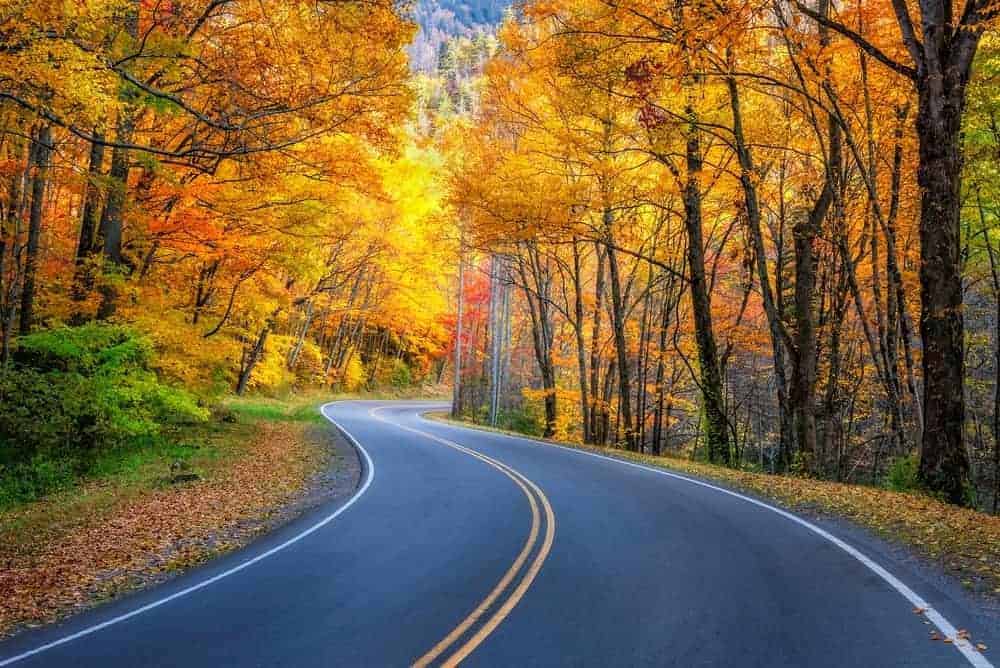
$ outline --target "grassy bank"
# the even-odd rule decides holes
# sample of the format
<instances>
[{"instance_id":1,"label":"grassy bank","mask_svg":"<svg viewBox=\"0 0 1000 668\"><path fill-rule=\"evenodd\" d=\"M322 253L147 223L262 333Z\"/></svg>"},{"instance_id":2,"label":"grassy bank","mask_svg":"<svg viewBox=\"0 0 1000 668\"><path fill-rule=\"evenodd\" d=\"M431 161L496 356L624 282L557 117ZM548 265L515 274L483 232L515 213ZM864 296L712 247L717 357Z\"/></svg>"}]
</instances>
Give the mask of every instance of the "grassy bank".
<instances>
[{"instance_id":1,"label":"grassy bank","mask_svg":"<svg viewBox=\"0 0 1000 668\"><path fill-rule=\"evenodd\" d=\"M781 476L730 469L677 457L644 455L617 449L587 447L579 444L562 442L557 444L580 449L719 482L726 486L774 501L785 507L802 512L823 514L847 519L871 530L884 538L907 545L923 556L932 560L960 579L965 588L993 597L1000 597L1000 517L946 504L924 495L789 476ZM433 414L434 418L468 427L520 436L524 434L492 429L465 422L454 422L444 414Z\"/></svg>"},{"instance_id":2,"label":"grassy bank","mask_svg":"<svg viewBox=\"0 0 1000 668\"><path fill-rule=\"evenodd\" d=\"M172 430L149 448L132 448L116 459L111 451L85 479L35 501L9 505L0 510L0 634L49 621L124 591L145 586L218 554L243 545L269 526L267 522L297 497L314 472L328 463L327 430L318 428L315 396L280 400L236 400L225 402L209 421Z\"/></svg>"}]
</instances>

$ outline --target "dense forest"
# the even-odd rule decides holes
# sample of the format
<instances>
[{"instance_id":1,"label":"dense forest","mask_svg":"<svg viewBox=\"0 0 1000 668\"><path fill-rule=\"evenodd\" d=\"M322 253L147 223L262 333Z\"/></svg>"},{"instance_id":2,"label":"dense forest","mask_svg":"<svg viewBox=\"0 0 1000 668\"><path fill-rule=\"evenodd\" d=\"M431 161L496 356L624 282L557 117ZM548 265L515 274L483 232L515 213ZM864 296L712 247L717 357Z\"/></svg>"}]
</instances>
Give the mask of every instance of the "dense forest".
<instances>
[{"instance_id":1,"label":"dense forest","mask_svg":"<svg viewBox=\"0 0 1000 668\"><path fill-rule=\"evenodd\" d=\"M460 313L456 412L543 435L649 453L681 452L723 465L906 488L925 487L956 503L996 508L1000 494L1000 285L997 272L998 40L990 27L997 7L971 0L959 16L945 3L851 5L741 2L653 7L646 2L526 3L522 19L504 24L499 55L485 70L479 114L451 140L451 201L462 228L464 309Z\"/></svg>"},{"instance_id":2,"label":"dense forest","mask_svg":"<svg viewBox=\"0 0 1000 668\"><path fill-rule=\"evenodd\" d=\"M413 18L418 26L418 32L408 50L412 67L415 71L427 73L438 69L441 56L449 47L449 43L456 37L475 38L494 34L510 3L504 0L480 0L476 2L461 2L449 0L422 0L413 7Z\"/></svg>"},{"instance_id":3,"label":"dense forest","mask_svg":"<svg viewBox=\"0 0 1000 668\"><path fill-rule=\"evenodd\" d=\"M405 50L416 29L392 2L151 2L100 0L82 3L16 2L4 4L0 56L0 179L0 338L0 472L9 489L42 491L69 475L87 472L100 449L145 441L172 422L207 419L206 407L227 393L274 392L332 382L345 392L432 379L448 344L448 296L438 268L454 264L448 222L441 214L436 154L416 143L407 126L414 98Z\"/></svg>"},{"instance_id":4,"label":"dense forest","mask_svg":"<svg viewBox=\"0 0 1000 668\"><path fill-rule=\"evenodd\" d=\"M316 387L346 392L453 382L455 415L536 434L643 453L680 455L730 467L927 491L953 503L997 511L1000 494L1000 48L995 2L969 0L960 11L943 0L872 0L851 4L744 0L658 5L636 1L526 2L510 13L499 1L477 3L292 0L90 0L69 4L11 0L0 18L0 475L44 480L55 461L85 472L94 450L149 434L171 420L203 420L220 396Z\"/></svg>"}]
</instances>

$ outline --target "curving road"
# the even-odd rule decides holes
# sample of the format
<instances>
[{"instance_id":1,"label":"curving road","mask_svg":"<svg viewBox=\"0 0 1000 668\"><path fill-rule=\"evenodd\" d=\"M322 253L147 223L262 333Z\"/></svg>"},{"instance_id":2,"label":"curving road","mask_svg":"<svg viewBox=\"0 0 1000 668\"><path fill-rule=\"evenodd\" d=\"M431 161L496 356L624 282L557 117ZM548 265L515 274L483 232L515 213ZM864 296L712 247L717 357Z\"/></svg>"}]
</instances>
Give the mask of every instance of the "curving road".
<instances>
[{"instance_id":1,"label":"curving road","mask_svg":"<svg viewBox=\"0 0 1000 668\"><path fill-rule=\"evenodd\" d=\"M997 647L1000 631L957 592L883 546L849 530L824 529L759 502L700 482L589 454L424 420L419 414L433 405L413 402L345 402L324 406L324 413L360 447L364 464L362 485L345 505L320 508L244 549L165 584L0 644L0 666L403 666L407 665L560 666L992 666L969 642L931 642L929 633L967 629L977 641Z\"/></svg>"}]
</instances>

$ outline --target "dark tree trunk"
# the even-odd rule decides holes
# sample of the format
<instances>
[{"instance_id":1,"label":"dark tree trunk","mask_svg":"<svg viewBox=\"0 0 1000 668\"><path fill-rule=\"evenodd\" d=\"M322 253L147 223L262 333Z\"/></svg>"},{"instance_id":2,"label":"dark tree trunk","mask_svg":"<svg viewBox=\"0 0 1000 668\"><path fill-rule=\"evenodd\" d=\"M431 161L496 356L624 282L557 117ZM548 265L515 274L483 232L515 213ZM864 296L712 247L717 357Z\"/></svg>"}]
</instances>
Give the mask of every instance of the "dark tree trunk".
<instances>
[{"instance_id":1,"label":"dark tree trunk","mask_svg":"<svg viewBox=\"0 0 1000 668\"><path fill-rule=\"evenodd\" d=\"M133 140L137 111L132 105L127 105L119 114L116 126L116 141L119 145L113 147L109 174L111 184L99 225L99 236L102 244L105 278L101 286L101 300L97 314L98 320L106 320L113 316L117 308L118 292L117 285L124 266L122 252L124 211L129 187L130 151L123 146ZM132 0L124 10L122 19L125 32L134 40L138 38L139 26L139 2Z\"/></svg>"},{"instance_id":2,"label":"dark tree trunk","mask_svg":"<svg viewBox=\"0 0 1000 668\"><path fill-rule=\"evenodd\" d=\"M767 264L767 252L764 243L760 202L755 183L755 167L752 154L744 133L738 85L735 79L729 77L727 81L733 118L733 131L740 168L740 181L743 192L749 230L753 247L755 266L764 309L767 320L771 344L773 369L779 415L779 439L776 466L779 470L786 470L791 463L792 444L794 439L789 408L788 384L785 362L787 333L782 322L778 302L772 289ZM781 267L780 262L777 271L780 275Z\"/></svg>"},{"instance_id":3,"label":"dark tree trunk","mask_svg":"<svg viewBox=\"0 0 1000 668\"><path fill-rule=\"evenodd\" d=\"M33 172L31 178L30 206L21 299L19 329L21 335L29 334L34 323L34 309L36 293L36 283L42 225L44 199L50 165L52 135L50 126L46 125L39 129L32 149Z\"/></svg>"},{"instance_id":4,"label":"dark tree trunk","mask_svg":"<svg viewBox=\"0 0 1000 668\"><path fill-rule=\"evenodd\" d=\"M640 323L640 330L637 372L638 377L637 381L638 389L635 431L637 435L638 449L641 453L646 451L646 426L648 391L649 361L649 350L651 338L651 322L653 273L651 264L648 268L647 283L643 300L643 308Z\"/></svg>"},{"instance_id":5,"label":"dark tree trunk","mask_svg":"<svg viewBox=\"0 0 1000 668\"><path fill-rule=\"evenodd\" d=\"M591 338L590 361L590 380L589 385L591 390L590 405L590 413L591 421L590 432L594 443L605 443L600 433L602 420L607 414L607 402L599 394L600 388L600 369L602 365L601 352L601 343L602 315L604 307L605 273L605 264L606 250L599 244L595 244L595 252L597 259L594 293L594 305Z\"/></svg>"},{"instance_id":6,"label":"dark tree trunk","mask_svg":"<svg viewBox=\"0 0 1000 668\"><path fill-rule=\"evenodd\" d=\"M899 210L903 155L904 123L908 111L904 108L897 111L897 125L894 131L895 143L894 147L890 191L890 208L886 221L885 234L886 244L887 308L887 351L889 364L897 370L897 385L901 385L898 379L898 347L901 340L904 352L907 389L913 403L917 408L913 411L918 444L922 437L922 416L919 406L920 401L914 376L914 365L912 355L912 341L911 322L907 312L903 282L898 260L896 236L896 225Z\"/></svg>"},{"instance_id":7,"label":"dark tree trunk","mask_svg":"<svg viewBox=\"0 0 1000 668\"><path fill-rule=\"evenodd\" d=\"M113 315L117 307L118 292L115 283L124 264L122 255L123 223L125 204L127 197L130 166L129 150L116 146L112 152L111 164L109 175L111 183L99 225L99 236L104 262L104 272L109 275L101 286L101 302L98 309L97 319L106 320ZM119 120L117 128L116 141L124 143L131 141L134 128L134 121L130 110L124 110Z\"/></svg>"},{"instance_id":8,"label":"dark tree trunk","mask_svg":"<svg viewBox=\"0 0 1000 668\"><path fill-rule=\"evenodd\" d=\"M221 263L220 259L215 259L203 264L199 271L199 273L194 301L192 317L192 325L198 325L203 310L212 300L217 290L214 284L215 277Z\"/></svg>"},{"instance_id":9,"label":"dark tree trunk","mask_svg":"<svg viewBox=\"0 0 1000 668\"><path fill-rule=\"evenodd\" d=\"M664 289L664 295L661 305L659 331L657 346L657 360L655 378L656 398L651 447L652 454L657 455L662 454L665 423L669 416L669 407L666 397L665 379L666 373L666 353L668 337L668 330L672 321L673 311L676 304L672 296L672 289Z\"/></svg>"},{"instance_id":10,"label":"dark tree trunk","mask_svg":"<svg viewBox=\"0 0 1000 668\"><path fill-rule=\"evenodd\" d=\"M956 504L969 504L969 461L963 439L965 408L963 391L965 374L962 283L960 269L960 195L962 163L959 140L965 86L947 76L945 81L923 81L918 85L919 105L917 120L919 147L918 181L921 191L921 218L920 222L921 258L920 272L921 304L920 332L923 343L923 376L924 380L923 419L924 429L918 477L926 487Z\"/></svg>"},{"instance_id":11,"label":"dark tree trunk","mask_svg":"<svg viewBox=\"0 0 1000 668\"><path fill-rule=\"evenodd\" d=\"M633 429L631 395L631 378L625 329L626 325L625 302L622 292L620 271L611 235L612 215L610 208L606 208L604 214L605 229L610 241L607 246L607 254L612 302L612 325L616 348L620 408L618 412L618 421L625 426L624 440L626 449L632 451L636 449L636 441Z\"/></svg>"},{"instance_id":12,"label":"dark tree trunk","mask_svg":"<svg viewBox=\"0 0 1000 668\"><path fill-rule=\"evenodd\" d=\"M588 444L593 442L590 426L590 402L587 373L586 348L584 333L584 307L582 273L582 261L578 239L574 238L572 243L573 259L573 271L572 275L574 295L574 328L579 378L582 436L583 442Z\"/></svg>"},{"instance_id":13,"label":"dark tree trunk","mask_svg":"<svg viewBox=\"0 0 1000 668\"><path fill-rule=\"evenodd\" d=\"M610 409L611 402L615 387L615 379L617 375L617 363L616 359L612 359L609 363L604 378L601 398L602 403L605 408L600 417L598 427L598 431L600 435L599 442L605 445L611 445L611 438L612 434L611 430Z\"/></svg>"},{"instance_id":14,"label":"dark tree trunk","mask_svg":"<svg viewBox=\"0 0 1000 668\"><path fill-rule=\"evenodd\" d=\"M533 241L524 245L524 252L518 258L518 268L525 298L529 308L533 344L536 361L539 367L544 393L545 423L543 435L546 439L555 435L557 415L556 376L552 351L554 332L552 324L550 295L552 278L548 260L544 260Z\"/></svg>"},{"instance_id":15,"label":"dark tree trunk","mask_svg":"<svg viewBox=\"0 0 1000 668\"><path fill-rule=\"evenodd\" d=\"M919 31L911 15L911 6L902 0L894 0L892 5L903 42L913 66L897 63L845 25L830 20L824 12L812 11L796 0L796 7L826 28L833 28L893 70L910 78L915 84L918 100L916 127L919 142L917 179L921 192L920 236L921 246L921 309L920 330L923 347L924 396L923 405L923 434L918 477L925 488L954 504L969 505L973 503L969 478L970 465L964 442L964 332L960 254L961 179L962 175L961 129L967 86L978 45L987 26L999 13L991 0L968 0L957 17L951 0L918 0Z\"/></svg>"},{"instance_id":16,"label":"dark tree trunk","mask_svg":"<svg viewBox=\"0 0 1000 668\"><path fill-rule=\"evenodd\" d=\"M248 349L244 349L241 361L241 366L235 391L238 396L243 396L247 389L254 369L263 356L267 340L279 312L277 309L265 323L260 333L253 346Z\"/></svg>"},{"instance_id":17,"label":"dark tree trunk","mask_svg":"<svg viewBox=\"0 0 1000 668\"><path fill-rule=\"evenodd\" d=\"M687 180L684 195L685 224L688 241L687 248L691 300L699 362L700 386L705 414L707 452L709 461L728 465L730 461L730 449L728 425L725 413L722 380L713 328L709 287L706 279L702 224L702 194L698 175L702 168L702 161L698 128L692 120L687 132L686 153ZM693 119L694 110L688 107L687 114Z\"/></svg>"},{"instance_id":18,"label":"dark tree trunk","mask_svg":"<svg viewBox=\"0 0 1000 668\"><path fill-rule=\"evenodd\" d=\"M907 372L907 389L913 402L919 402L913 374L910 346L911 337L902 278L898 263L896 243L896 222L898 217L903 156L903 125L906 115L906 110L901 110L896 113L898 122L894 132L895 142L894 146L890 188L890 209L886 219L884 232L886 243L886 282L887 290L886 313L886 347L887 365L901 402L903 387L899 372L899 348L901 339L906 352ZM918 443L920 438L922 418L916 410L917 415L915 420L918 424L917 435Z\"/></svg>"},{"instance_id":19,"label":"dark tree trunk","mask_svg":"<svg viewBox=\"0 0 1000 668\"><path fill-rule=\"evenodd\" d=\"M994 386L992 426L993 452L993 480L994 484L992 506L992 511L995 515L1000 507L1000 268L994 247L989 237L985 213L980 194L977 190L977 200L980 222L988 257L991 275L991 284L994 301L993 346Z\"/></svg>"},{"instance_id":20,"label":"dark tree trunk","mask_svg":"<svg viewBox=\"0 0 1000 668\"><path fill-rule=\"evenodd\" d=\"M826 392L823 403L823 411L824 423L822 456L817 463L824 467L824 471L828 470L827 464L831 454L834 460L833 471L838 470L836 448L843 430L842 418L838 406L840 400L841 344L844 320L847 312L846 304L848 288L848 271L845 265L850 262L850 257L842 256L836 284L831 299L832 303L827 315L830 331Z\"/></svg>"},{"instance_id":21,"label":"dark tree trunk","mask_svg":"<svg viewBox=\"0 0 1000 668\"><path fill-rule=\"evenodd\" d=\"M458 275L457 313L456 331L453 355L454 355L454 371L453 394L451 412L451 416L456 419L460 417L463 411L462 394L462 350L463 328L464 282L464 248L460 248ZM354 299L354 292L350 300Z\"/></svg>"},{"instance_id":22,"label":"dark tree trunk","mask_svg":"<svg viewBox=\"0 0 1000 668\"><path fill-rule=\"evenodd\" d=\"M817 437L816 432L815 391L817 364L816 333L813 306L816 278L815 240L831 196L828 185L806 220L796 224L793 231L795 256L795 286L794 293L795 349L791 387L791 401L795 434L801 465L805 471L811 471L816 450Z\"/></svg>"},{"instance_id":23,"label":"dark tree trunk","mask_svg":"<svg viewBox=\"0 0 1000 668\"><path fill-rule=\"evenodd\" d=\"M90 263L94 254L97 250L97 239L101 205L101 190L97 181L101 176L104 161L105 147L99 140L91 144L88 169L88 176L81 219L81 225L75 257L75 267L71 295L74 301L83 301L93 286L93 268ZM77 324L83 323L84 315L78 312L73 315L72 320ZM102 139L101 133L95 130L95 137Z\"/></svg>"},{"instance_id":24,"label":"dark tree trunk","mask_svg":"<svg viewBox=\"0 0 1000 668\"><path fill-rule=\"evenodd\" d=\"M329 355L324 372L324 380L328 380L331 370L338 367L345 336L350 325L350 318L349 314L355 306L366 271L364 265L358 269L350 291L344 314L340 319L329 346ZM461 303L459 303L459 312L461 312Z\"/></svg>"},{"instance_id":25,"label":"dark tree trunk","mask_svg":"<svg viewBox=\"0 0 1000 668\"><path fill-rule=\"evenodd\" d=\"M97 238L100 207L100 188L97 182L101 175L104 161L105 147L103 143L93 141L89 156L88 177L81 220L81 225L76 254L76 258L78 262L88 257L94 252ZM102 134L95 130L95 135L99 140Z\"/></svg>"},{"instance_id":26,"label":"dark tree trunk","mask_svg":"<svg viewBox=\"0 0 1000 668\"><path fill-rule=\"evenodd\" d=\"M0 313L0 364L5 364L9 361L14 324L18 306L18 291L20 283L20 245L21 227L24 211L24 197L31 165L31 147L29 142L25 162L11 176L1 224L0 235ZM15 150L16 161L20 164L26 147L19 144Z\"/></svg>"},{"instance_id":27,"label":"dark tree trunk","mask_svg":"<svg viewBox=\"0 0 1000 668\"><path fill-rule=\"evenodd\" d=\"M303 320L301 324L294 344L290 350L287 361L287 370L294 371L312 324L314 315L314 298L309 298L305 305Z\"/></svg>"},{"instance_id":28,"label":"dark tree trunk","mask_svg":"<svg viewBox=\"0 0 1000 668\"><path fill-rule=\"evenodd\" d=\"M993 493L992 512L997 515L1000 510L1000 302L998 302L997 313L998 324L994 333L995 342L994 347L994 363L995 367L994 390L993 423L992 427L993 435L993 478L994 488Z\"/></svg>"}]
</instances>

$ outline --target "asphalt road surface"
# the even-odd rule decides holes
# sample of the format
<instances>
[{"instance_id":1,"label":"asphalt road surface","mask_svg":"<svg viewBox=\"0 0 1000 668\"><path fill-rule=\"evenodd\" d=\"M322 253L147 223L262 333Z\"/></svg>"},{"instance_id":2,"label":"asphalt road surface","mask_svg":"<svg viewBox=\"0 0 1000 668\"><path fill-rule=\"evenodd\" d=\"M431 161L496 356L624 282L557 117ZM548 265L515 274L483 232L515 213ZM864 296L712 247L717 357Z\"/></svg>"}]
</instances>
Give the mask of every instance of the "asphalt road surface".
<instances>
[{"instance_id":1,"label":"asphalt road surface","mask_svg":"<svg viewBox=\"0 0 1000 668\"><path fill-rule=\"evenodd\" d=\"M833 528L823 528L783 511L705 483L569 449L428 421L420 416L431 404L408 402L345 402L328 405L322 410L360 449L364 468L361 485L351 500L316 510L245 548L167 583L0 644L0 666L399 666L414 665L548 666L989 666L1000 632L962 596L878 544ZM963 628L991 648L983 655L967 642L931 641L932 630L946 636Z\"/></svg>"}]
</instances>

